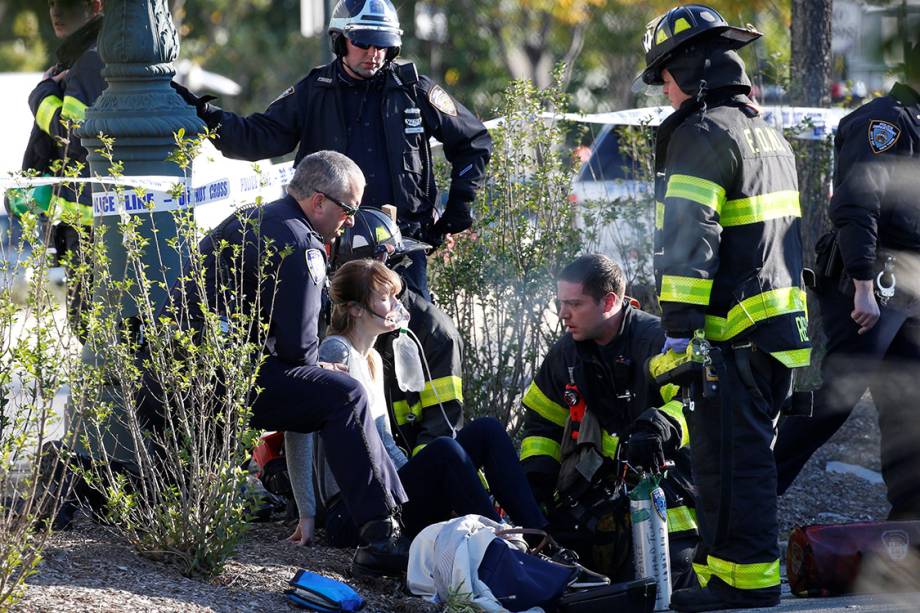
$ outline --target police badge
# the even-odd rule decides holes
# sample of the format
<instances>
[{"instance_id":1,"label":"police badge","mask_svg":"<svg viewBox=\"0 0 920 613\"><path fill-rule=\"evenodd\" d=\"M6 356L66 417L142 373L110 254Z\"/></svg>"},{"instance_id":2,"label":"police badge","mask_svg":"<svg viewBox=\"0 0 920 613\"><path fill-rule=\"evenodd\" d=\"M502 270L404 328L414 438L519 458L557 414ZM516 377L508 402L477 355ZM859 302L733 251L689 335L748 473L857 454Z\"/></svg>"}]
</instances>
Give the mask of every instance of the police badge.
<instances>
[{"instance_id":1,"label":"police badge","mask_svg":"<svg viewBox=\"0 0 920 613\"><path fill-rule=\"evenodd\" d=\"M437 109L446 114L454 117L458 116L458 112L455 103L446 91L438 85L434 85L429 92L428 98L431 104Z\"/></svg>"},{"instance_id":2,"label":"police badge","mask_svg":"<svg viewBox=\"0 0 920 613\"><path fill-rule=\"evenodd\" d=\"M900 135L900 129L894 125L888 122L880 120L872 120L869 125L868 132L868 138L870 146L873 152L877 154L886 151L895 145Z\"/></svg>"},{"instance_id":3,"label":"police badge","mask_svg":"<svg viewBox=\"0 0 920 613\"><path fill-rule=\"evenodd\" d=\"M307 268L310 276L315 285L319 284L325 279L326 273L325 257L321 250L313 248L307 250L305 255Z\"/></svg>"}]
</instances>

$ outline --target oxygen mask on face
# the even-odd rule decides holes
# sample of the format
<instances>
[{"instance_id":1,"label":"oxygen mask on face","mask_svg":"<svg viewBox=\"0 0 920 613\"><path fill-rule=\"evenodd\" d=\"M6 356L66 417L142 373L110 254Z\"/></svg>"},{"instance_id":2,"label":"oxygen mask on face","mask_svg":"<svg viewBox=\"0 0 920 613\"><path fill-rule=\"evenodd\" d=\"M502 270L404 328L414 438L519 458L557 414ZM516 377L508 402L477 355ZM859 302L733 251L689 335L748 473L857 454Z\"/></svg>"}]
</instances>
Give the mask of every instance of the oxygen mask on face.
<instances>
[{"instance_id":1,"label":"oxygen mask on face","mask_svg":"<svg viewBox=\"0 0 920 613\"><path fill-rule=\"evenodd\" d=\"M398 328L404 328L408 325L410 318L409 312L401 302L397 301L396 305L385 318L386 323Z\"/></svg>"}]
</instances>

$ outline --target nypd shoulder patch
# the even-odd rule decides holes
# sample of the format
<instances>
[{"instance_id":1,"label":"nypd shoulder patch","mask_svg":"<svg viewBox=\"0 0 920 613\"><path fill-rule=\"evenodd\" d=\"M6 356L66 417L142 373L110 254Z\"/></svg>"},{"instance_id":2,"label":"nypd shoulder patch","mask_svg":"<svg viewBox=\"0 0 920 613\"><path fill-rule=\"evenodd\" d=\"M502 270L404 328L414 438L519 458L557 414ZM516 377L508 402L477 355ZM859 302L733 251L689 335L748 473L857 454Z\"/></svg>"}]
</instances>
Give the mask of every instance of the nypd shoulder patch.
<instances>
[{"instance_id":1,"label":"nypd shoulder patch","mask_svg":"<svg viewBox=\"0 0 920 613\"><path fill-rule=\"evenodd\" d=\"M430 103L438 110L450 116L456 117L458 113L456 105L452 99L443 88L438 85L434 85L429 92L428 98Z\"/></svg>"},{"instance_id":2,"label":"nypd shoulder patch","mask_svg":"<svg viewBox=\"0 0 920 613\"><path fill-rule=\"evenodd\" d=\"M272 101L272 102L269 106L293 94L295 90L293 86L288 88Z\"/></svg>"},{"instance_id":3,"label":"nypd shoulder patch","mask_svg":"<svg viewBox=\"0 0 920 613\"><path fill-rule=\"evenodd\" d=\"M311 279L315 285L319 284L325 279L326 271L325 257L321 250L313 248L306 251L306 264Z\"/></svg>"},{"instance_id":4,"label":"nypd shoulder patch","mask_svg":"<svg viewBox=\"0 0 920 613\"><path fill-rule=\"evenodd\" d=\"M882 120L872 120L869 125L868 132L868 139L870 147L874 153L878 154L891 149L897 142L900 135L900 129L893 124Z\"/></svg>"}]
</instances>

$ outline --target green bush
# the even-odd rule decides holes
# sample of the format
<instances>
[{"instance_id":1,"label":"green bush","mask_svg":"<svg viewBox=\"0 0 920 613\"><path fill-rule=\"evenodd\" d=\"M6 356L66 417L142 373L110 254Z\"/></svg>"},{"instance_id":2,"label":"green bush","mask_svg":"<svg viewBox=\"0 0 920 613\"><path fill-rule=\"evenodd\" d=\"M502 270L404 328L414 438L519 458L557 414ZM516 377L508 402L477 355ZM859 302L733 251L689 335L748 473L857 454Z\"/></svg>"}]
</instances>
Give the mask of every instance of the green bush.
<instances>
[{"instance_id":1,"label":"green bush","mask_svg":"<svg viewBox=\"0 0 920 613\"><path fill-rule=\"evenodd\" d=\"M468 416L490 415L513 427L517 401L550 344L557 338L560 329L552 307L555 296L555 274L582 251L594 231L578 227L578 210L570 198L574 172L565 146L565 132L557 121L540 118L546 109L564 110L568 101L558 85L540 92L529 82L514 82L506 89L501 107L495 112L504 120L491 133L495 144L484 187L474 207L476 230L457 236L453 247L432 260L429 279L441 305L454 321L464 340L464 400Z\"/></svg>"},{"instance_id":2,"label":"green bush","mask_svg":"<svg viewBox=\"0 0 920 613\"><path fill-rule=\"evenodd\" d=\"M62 496L69 488L65 480L48 478L60 472L68 454L51 452L51 439L60 439L66 448L72 445L74 435L68 433L56 397L77 386L80 360L80 343L69 333L60 294L46 277L50 259L44 249L31 249L22 241L0 257L0 610L7 610L22 597L28 577L35 573L51 532L50 519L56 516ZM36 236L40 232L36 215L28 214L22 218L23 236Z\"/></svg>"},{"instance_id":3,"label":"green bush","mask_svg":"<svg viewBox=\"0 0 920 613\"><path fill-rule=\"evenodd\" d=\"M163 245L153 242L155 234L172 228L158 228L154 217L150 234L141 230L141 216L124 216L117 226L127 253L124 270L114 272L97 225L90 260L95 262L95 299L82 316L94 360L84 364L84 378L91 401L83 417L82 443L98 460L86 477L107 496L107 518L145 555L175 564L183 574L209 576L219 572L245 530L246 498L244 469L257 433L249 429L250 405L268 328L259 321L260 295L250 296L228 290L240 286L241 268L218 269L219 304L207 304L204 258L196 247L201 236L189 209L170 216L177 234ZM163 407L165 427L156 433L141 422L136 411L143 385ZM179 133L173 161L186 171L203 137L189 139ZM165 309L157 298L170 292L175 271L169 271L167 250L182 254L178 280ZM112 460L121 459L124 451L108 443L117 437L127 440L131 471L114 470ZM222 241L217 251L233 250L233 262L243 261L242 249ZM267 269L269 252L258 254L262 279L274 272ZM258 234L258 222L246 228L249 237ZM188 314L199 305L201 317L191 321ZM112 157L112 143L107 141L105 156ZM179 198L182 188L177 186L174 197Z\"/></svg>"}]
</instances>

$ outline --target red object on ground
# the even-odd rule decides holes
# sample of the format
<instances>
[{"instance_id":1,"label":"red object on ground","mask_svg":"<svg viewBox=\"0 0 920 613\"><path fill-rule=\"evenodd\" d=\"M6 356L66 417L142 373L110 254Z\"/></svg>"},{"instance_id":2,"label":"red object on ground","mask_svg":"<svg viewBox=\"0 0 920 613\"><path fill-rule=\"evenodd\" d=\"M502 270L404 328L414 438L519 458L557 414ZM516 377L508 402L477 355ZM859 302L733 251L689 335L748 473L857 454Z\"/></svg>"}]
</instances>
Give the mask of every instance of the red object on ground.
<instances>
[{"instance_id":1,"label":"red object on ground","mask_svg":"<svg viewBox=\"0 0 920 613\"><path fill-rule=\"evenodd\" d=\"M920 521L885 522L865 522L836 525L814 525L794 528L790 536L787 552L787 572L791 591L798 596L828 596L854 592L874 593L904 591L916 591L920 584Z\"/></svg>"},{"instance_id":2,"label":"red object on ground","mask_svg":"<svg viewBox=\"0 0 920 613\"><path fill-rule=\"evenodd\" d=\"M253 459L260 468L258 476L262 477L262 472L268 463L275 459L283 458L284 442L284 432L274 432L262 436L259 443L254 448L252 454Z\"/></svg>"}]
</instances>

